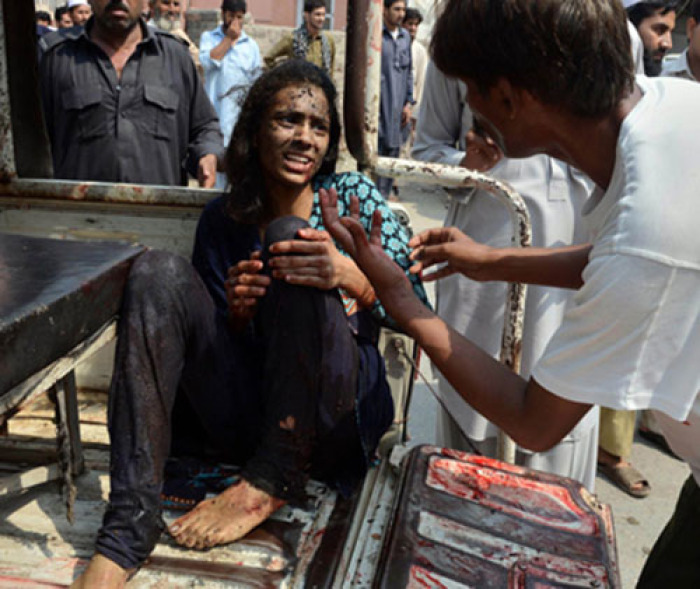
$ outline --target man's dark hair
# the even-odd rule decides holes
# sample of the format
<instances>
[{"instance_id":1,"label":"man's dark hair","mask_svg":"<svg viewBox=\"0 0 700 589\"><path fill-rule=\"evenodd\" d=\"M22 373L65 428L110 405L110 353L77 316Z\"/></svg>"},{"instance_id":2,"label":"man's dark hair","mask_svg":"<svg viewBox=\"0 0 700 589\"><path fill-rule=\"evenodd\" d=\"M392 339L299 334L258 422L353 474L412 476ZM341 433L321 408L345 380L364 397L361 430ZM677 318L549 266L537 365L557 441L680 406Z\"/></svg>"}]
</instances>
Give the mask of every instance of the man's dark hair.
<instances>
[{"instance_id":1,"label":"man's dark hair","mask_svg":"<svg viewBox=\"0 0 700 589\"><path fill-rule=\"evenodd\" d=\"M690 15L691 17L695 19L696 22L700 23L700 0L694 0L691 6Z\"/></svg>"},{"instance_id":2,"label":"man's dark hair","mask_svg":"<svg viewBox=\"0 0 700 589\"><path fill-rule=\"evenodd\" d=\"M305 0L303 8L303 12L312 12L320 8L326 8L325 0Z\"/></svg>"},{"instance_id":3,"label":"man's dark hair","mask_svg":"<svg viewBox=\"0 0 700 589\"><path fill-rule=\"evenodd\" d=\"M50 24L51 24L51 16L49 12L45 11L36 11L35 14L35 19L37 23L40 22L44 22Z\"/></svg>"},{"instance_id":4,"label":"man's dark hair","mask_svg":"<svg viewBox=\"0 0 700 589\"><path fill-rule=\"evenodd\" d=\"M228 211L234 219L241 223L256 224L269 219L272 212L266 194L259 158L265 155L259 153L256 144L261 125L278 92L287 87L300 84L309 84L319 87L325 95L329 106L330 120L329 147L317 175L327 175L335 172L341 128L336 103L337 91L332 81L322 69L302 59L290 59L265 73L255 81L244 101L225 156L224 165L230 188L228 200Z\"/></svg>"},{"instance_id":5,"label":"man's dark hair","mask_svg":"<svg viewBox=\"0 0 700 589\"><path fill-rule=\"evenodd\" d=\"M642 1L630 7L626 10L629 19L637 29L643 20L657 13L664 15L678 9L679 1L674 1L652 0L650 1Z\"/></svg>"},{"instance_id":6,"label":"man's dark hair","mask_svg":"<svg viewBox=\"0 0 700 589\"><path fill-rule=\"evenodd\" d=\"M54 19L57 25L61 20L62 16L66 13L68 13L68 9L67 6L60 6L55 9L54 14Z\"/></svg>"},{"instance_id":7,"label":"man's dark hair","mask_svg":"<svg viewBox=\"0 0 700 589\"><path fill-rule=\"evenodd\" d=\"M423 18L422 14L418 9L412 8L406 8L404 22L411 20L417 20L419 24L423 22Z\"/></svg>"},{"instance_id":8,"label":"man's dark hair","mask_svg":"<svg viewBox=\"0 0 700 589\"><path fill-rule=\"evenodd\" d=\"M247 5L245 0L223 0L221 8L222 11L233 12L247 12Z\"/></svg>"},{"instance_id":9,"label":"man's dark hair","mask_svg":"<svg viewBox=\"0 0 700 589\"><path fill-rule=\"evenodd\" d=\"M634 70L625 13L621 2L614 0L503 0L496 2L481 0L448 0L436 23L431 44L431 53L437 67L448 76L473 81L484 94L501 78L529 92L543 103L560 107L577 116L600 117L610 113L633 88Z\"/></svg>"},{"instance_id":10,"label":"man's dark hair","mask_svg":"<svg viewBox=\"0 0 700 589\"><path fill-rule=\"evenodd\" d=\"M384 0L384 8L390 8L394 4L398 2L402 1L406 4L405 0Z\"/></svg>"}]
</instances>

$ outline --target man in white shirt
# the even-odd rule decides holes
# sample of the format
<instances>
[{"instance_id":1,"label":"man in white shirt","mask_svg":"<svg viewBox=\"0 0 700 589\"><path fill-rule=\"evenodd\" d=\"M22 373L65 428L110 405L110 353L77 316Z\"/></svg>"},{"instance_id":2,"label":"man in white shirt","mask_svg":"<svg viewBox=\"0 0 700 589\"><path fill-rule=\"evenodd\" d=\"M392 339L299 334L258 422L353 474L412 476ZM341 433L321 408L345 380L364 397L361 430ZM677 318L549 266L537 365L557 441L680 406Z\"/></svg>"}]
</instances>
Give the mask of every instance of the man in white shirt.
<instances>
[{"instance_id":1,"label":"man in white shirt","mask_svg":"<svg viewBox=\"0 0 700 589\"><path fill-rule=\"evenodd\" d=\"M668 60L664 63L661 75L666 76L678 77L692 81L700 81L700 25L700 0L694 0L691 7L691 15L686 22L686 32L688 40L688 46L676 59Z\"/></svg>"},{"instance_id":2,"label":"man in white shirt","mask_svg":"<svg viewBox=\"0 0 700 589\"><path fill-rule=\"evenodd\" d=\"M664 58L672 48L672 32L675 26L678 0L622 0L629 19L636 28L641 38L644 49L644 68L646 75L654 77L660 74Z\"/></svg>"},{"instance_id":3,"label":"man in white shirt","mask_svg":"<svg viewBox=\"0 0 700 589\"><path fill-rule=\"evenodd\" d=\"M505 0L496 4L475 0L447 0L436 24L432 54L439 69L466 82L472 113L509 158L542 153L558 157L587 174L598 186L582 210L592 243L560 248L494 248L476 243L453 228L433 229L413 238L415 271L435 270L423 278L443 277L458 272L479 280L515 280L578 289L561 325L526 382L454 331L415 298L406 278L382 251L374 230L370 242L356 219L338 219L331 195L323 194L324 225L357 260L390 315L426 352L463 398L525 447L539 452L555 445L596 404L621 409L653 409L670 447L691 466L692 474L684 486L674 516L651 552L637 587L700 587L700 399L700 234L698 230L700 169L695 162L700 145L700 86L666 78L634 78L631 54L619 49L630 44L622 4L608 0Z\"/></svg>"}]
</instances>

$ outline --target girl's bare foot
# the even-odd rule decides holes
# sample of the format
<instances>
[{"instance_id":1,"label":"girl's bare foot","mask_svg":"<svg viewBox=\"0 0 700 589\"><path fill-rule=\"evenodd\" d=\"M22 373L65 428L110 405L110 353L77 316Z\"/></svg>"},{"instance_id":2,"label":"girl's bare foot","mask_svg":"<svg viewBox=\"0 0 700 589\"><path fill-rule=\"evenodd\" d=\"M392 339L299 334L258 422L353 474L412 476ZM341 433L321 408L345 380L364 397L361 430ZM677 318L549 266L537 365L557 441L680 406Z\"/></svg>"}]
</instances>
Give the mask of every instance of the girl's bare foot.
<instances>
[{"instance_id":1,"label":"girl's bare foot","mask_svg":"<svg viewBox=\"0 0 700 589\"><path fill-rule=\"evenodd\" d=\"M95 554L92 558L85 571L70 585L70 589L121 589L125 587L127 581L133 573L133 570L127 570L122 568L111 560L100 554Z\"/></svg>"},{"instance_id":2,"label":"girl's bare foot","mask_svg":"<svg viewBox=\"0 0 700 589\"><path fill-rule=\"evenodd\" d=\"M204 549L233 542L241 538L265 520L278 509L285 504L283 500L276 498L253 486L245 480L242 480L217 496L199 503L192 511L179 518L170 526L169 531L177 543L188 548Z\"/></svg>"}]
</instances>

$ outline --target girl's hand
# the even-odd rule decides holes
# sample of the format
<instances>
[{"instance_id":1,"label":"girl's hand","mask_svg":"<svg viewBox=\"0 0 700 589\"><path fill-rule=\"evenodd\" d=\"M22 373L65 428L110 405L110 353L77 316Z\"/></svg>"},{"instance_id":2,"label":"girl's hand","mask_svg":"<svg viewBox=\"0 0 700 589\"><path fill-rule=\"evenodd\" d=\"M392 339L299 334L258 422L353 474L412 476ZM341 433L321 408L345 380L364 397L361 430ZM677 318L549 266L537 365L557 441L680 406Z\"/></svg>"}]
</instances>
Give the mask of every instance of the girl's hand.
<instances>
[{"instance_id":1,"label":"girl's hand","mask_svg":"<svg viewBox=\"0 0 700 589\"><path fill-rule=\"evenodd\" d=\"M264 296L271 281L269 276L259 274L263 268L263 263L260 259L261 251L257 251L252 254L250 259L241 261L228 269L228 278L225 282L225 286L230 319L235 328L241 327L248 323L255 315L259 301Z\"/></svg>"}]
</instances>

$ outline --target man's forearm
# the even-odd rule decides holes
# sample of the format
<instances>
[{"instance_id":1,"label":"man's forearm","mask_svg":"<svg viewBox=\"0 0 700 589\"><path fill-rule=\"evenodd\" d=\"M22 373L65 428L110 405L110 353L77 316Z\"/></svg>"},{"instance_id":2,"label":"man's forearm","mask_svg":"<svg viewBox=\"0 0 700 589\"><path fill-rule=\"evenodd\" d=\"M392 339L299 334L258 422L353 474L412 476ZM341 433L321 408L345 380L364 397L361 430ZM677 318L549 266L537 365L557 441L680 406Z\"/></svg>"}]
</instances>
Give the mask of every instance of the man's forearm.
<instances>
[{"instance_id":1,"label":"man's forearm","mask_svg":"<svg viewBox=\"0 0 700 589\"><path fill-rule=\"evenodd\" d=\"M489 265L488 280L495 280L509 282L519 282L530 284L563 288L578 289L583 285L582 273L587 263L591 248L590 244L583 244L558 248L501 248L492 250L493 260Z\"/></svg>"},{"instance_id":2,"label":"man's forearm","mask_svg":"<svg viewBox=\"0 0 700 589\"><path fill-rule=\"evenodd\" d=\"M224 58L224 57L233 44L232 40L228 36L224 36L224 37L220 43L210 51L210 55L211 59L218 61Z\"/></svg>"},{"instance_id":3,"label":"man's forearm","mask_svg":"<svg viewBox=\"0 0 700 589\"><path fill-rule=\"evenodd\" d=\"M497 361L473 343L459 334L407 292L406 298L397 305L381 299L388 311L407 334L414 338L461 397L476 410L507 433L521 446L534 451L545 451L561 440L587 411L589 406L572 403L556 397L532 381L528 382ZM558 419L553 420L552 415L560 415Z\"/></svg>"}]
</instances>

